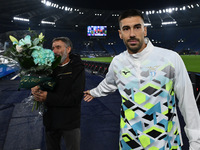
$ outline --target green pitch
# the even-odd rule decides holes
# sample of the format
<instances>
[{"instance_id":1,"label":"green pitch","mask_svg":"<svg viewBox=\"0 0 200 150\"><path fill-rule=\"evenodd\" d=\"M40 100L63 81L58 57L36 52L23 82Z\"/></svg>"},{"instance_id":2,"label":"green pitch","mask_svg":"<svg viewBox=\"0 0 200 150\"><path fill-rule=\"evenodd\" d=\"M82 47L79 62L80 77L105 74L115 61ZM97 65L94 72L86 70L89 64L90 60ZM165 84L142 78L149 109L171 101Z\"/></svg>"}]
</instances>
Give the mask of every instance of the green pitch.
<instances>
[{"instance_id":1,"label":"green pitch","mask_svg":"<svg viewBox=\"0 0 200 150\"><path fill-rule=\"evenodd\" d=\"M93 61L99 62L103 62L110 63L112 61L113 57L97 57L95 58L82 58L82 60Z\"/></svg>"},{"instance_id":2,"label":"green pitch","mask_svg":"<svg viewBox=\"0 0 200 150\"><path fill-rule=\"evenodd\" d=\"M184 62L187 69L187 71L192 72L200 72L200 55L183 55L181 56ZM112 61L113 57L98 57L96 58L82 58L82 60L95 61L99 62L103 62L110 63Z\"/></svg>"},{"instance_id":3,"label":"green pitch","mask_svg":"<svg viewBox=\"0 0 200 150\"><path fill-rule=\"evenodd\" d=\"M191 72L199 72L200 74L200 55L181 55L182 58L188 71Z\"/></svg>"}]
</instances>

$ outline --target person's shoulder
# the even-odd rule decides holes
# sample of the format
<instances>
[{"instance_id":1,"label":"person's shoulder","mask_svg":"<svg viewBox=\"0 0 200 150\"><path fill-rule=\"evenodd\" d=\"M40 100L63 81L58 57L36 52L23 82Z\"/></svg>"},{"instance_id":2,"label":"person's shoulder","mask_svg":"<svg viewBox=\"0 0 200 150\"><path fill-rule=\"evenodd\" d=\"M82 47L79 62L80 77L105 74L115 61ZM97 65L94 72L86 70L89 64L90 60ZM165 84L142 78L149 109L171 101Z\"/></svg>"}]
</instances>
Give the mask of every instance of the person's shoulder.
<instances>
[{"instance_id":1,"label":"person's shoulder","mask_svg":"<svg viewBox=\"0 0 200 150\"><path fill-rule=\"evenodd\" d=\"M122 52L119 54L115 56L114 55L113 61L120 61L124 59L125 59L127 51L123 51L125 52Z\"/></svg>"},{"instance_id":2,"label":"person's shoulder","mask_svg":"<svg viewBox=\"0 0 200 150\"><path fill-rule=\"evenodd\" d=\"M73 53L72 54L71 53L69 57L70 59L70 63L74 66L83 66L83 63L79 54Z\"/></svg>"},{"instance_id":3,"label":"person's shoulder","mask_svg":"<svg viewBox=\"0 0 200 150\"><path fill-rule=\"evenodd\" d=\"M80 55L76 53L71 53L69 56L70 59L73 60L81 60Z\"/></svg>"},{"instance_id":4,"label":"person's shoulder","mask_svg":"<svg viewBox=\"0 0 200 150\"><path fill-rule=\"evenodd\" d=\"M163 56L168 57L166 56L173 57L177 57L178 55L179 54L175 51L170 49L159 47L155 47L156 54L157 53L158 53Z\"/></svg>"}]
</instances>

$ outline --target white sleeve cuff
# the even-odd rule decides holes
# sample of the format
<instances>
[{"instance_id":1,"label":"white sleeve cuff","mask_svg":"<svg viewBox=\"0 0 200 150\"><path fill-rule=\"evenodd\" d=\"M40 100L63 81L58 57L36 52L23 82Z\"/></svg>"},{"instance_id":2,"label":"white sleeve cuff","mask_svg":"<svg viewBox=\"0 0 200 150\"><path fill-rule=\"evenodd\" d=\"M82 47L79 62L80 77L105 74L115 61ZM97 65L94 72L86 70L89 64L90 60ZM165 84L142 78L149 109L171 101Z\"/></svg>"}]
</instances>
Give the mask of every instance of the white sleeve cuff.
<instances>
[{"instance_id":1,"label":"white sleeve cuff","mask_svg":"<svg viewBox=\"0 0 200 150\"><path fill-rule=\"evenodd\" d=\"M200 143L192 142L190 144L190 150L200 150Z\"/></svg>"},{"instance_id":2,"label":"white sleeve cuff","mask_svg":"<svg viewBox=\"0 0 200 150\"><path fill-rule=\"evenodd\" d=\"M99 97L101 96L99 95L98 95L96 91L95 92L96 88L93 89L92 90L91 88L90 93L94 98Z\"/></svg>"},{"instance_id":3,"label":"white sleeve cuff","mask_svg":"<svg viewBox=\"0 0 200 150\"><path fill-rule=\"evenodd\" d=\"M114 83L108 83L106 79L104 79L97 87L91 90L90 89L90 94L94 97L96 97L107 96L107 95L116 91L117 87Z\"/></svg>"},{"instance_id":4,"label":"white sleeve cuff","mask_svg":"<svg viewBox=\"0 0 200 150\"><path fill-rule=\"evenodd\" d=\"M190 150L200 150L200 130L189 129L185 127L184 130L185 128L185 132L189 140L190 148Z\"/></svg>"}]
</instances>

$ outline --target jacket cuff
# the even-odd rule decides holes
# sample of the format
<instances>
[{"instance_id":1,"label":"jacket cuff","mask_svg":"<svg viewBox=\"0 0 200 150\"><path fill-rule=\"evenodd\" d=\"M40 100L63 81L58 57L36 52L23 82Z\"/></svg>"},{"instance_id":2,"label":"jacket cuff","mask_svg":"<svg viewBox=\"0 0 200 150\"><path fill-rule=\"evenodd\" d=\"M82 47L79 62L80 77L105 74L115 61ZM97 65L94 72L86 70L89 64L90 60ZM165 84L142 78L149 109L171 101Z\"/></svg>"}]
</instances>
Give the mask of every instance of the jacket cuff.
<instances>
[{"instance_id":1,"label":"jacket cuff","mask_svg":"<svg viewBox=\"0 0 200 150\"><path fill-rule=\"evenodd\" d=\"M190 148L192 150L200 150L200 128L199 130L189 129L185 127L184 129L187 136L189 140Z\"/></svg>"},{"instance_id":2,"label":"jacket cuff","mask_svg":"<svg viewBox=\"0 0 200 150\"><path fill-rule=\"evenodd\" d=\"M192 142L190 144L190 150L200 150L200 143Z\"/></svg>"},{"instance_id":3,"label":"jacket cuff","mask_svg":"<svg viewBox=\"0 0 200 150\"><path fill-rule=\"evenodd\" d=\"M95 95L95 89L96 88L90 90L91 97L92 95L94 98L98 97L96 93Z\"/></svg>"}]
</instances>

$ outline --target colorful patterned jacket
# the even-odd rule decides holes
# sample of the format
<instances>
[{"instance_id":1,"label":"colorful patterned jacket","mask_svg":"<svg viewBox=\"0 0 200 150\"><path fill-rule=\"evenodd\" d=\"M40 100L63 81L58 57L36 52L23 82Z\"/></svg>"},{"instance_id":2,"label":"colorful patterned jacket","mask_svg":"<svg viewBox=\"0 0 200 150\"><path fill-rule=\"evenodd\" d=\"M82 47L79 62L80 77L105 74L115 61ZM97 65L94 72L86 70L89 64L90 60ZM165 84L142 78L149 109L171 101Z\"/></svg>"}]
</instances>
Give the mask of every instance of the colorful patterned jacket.
<instances>
[{"instance_id":1,"label":"colorful patterned jacket","mask_svg":"<svg viewBox=\"0 0 200 150\"><path fill-rule=\"evenodd\" d=\"M182 140L176 105L177 105L176 100L178 100L178 105L186 123L185 131L189 140L191 150L200 150L200 118L193 93L193 88L183 61L177 53L173 51L153 46L151 42L149 41L146 48L142 52L135 54L129 54L127 50L116 56L111 63L107 74L104 80L95 88L90 91L91 95L95 97L105 96L118 89L122 98L121 111L121 120L120 124L121 128L120 139L120 149L125 150L170 150L174 149L181 150Z\"/></svg>"}]
</instances>

